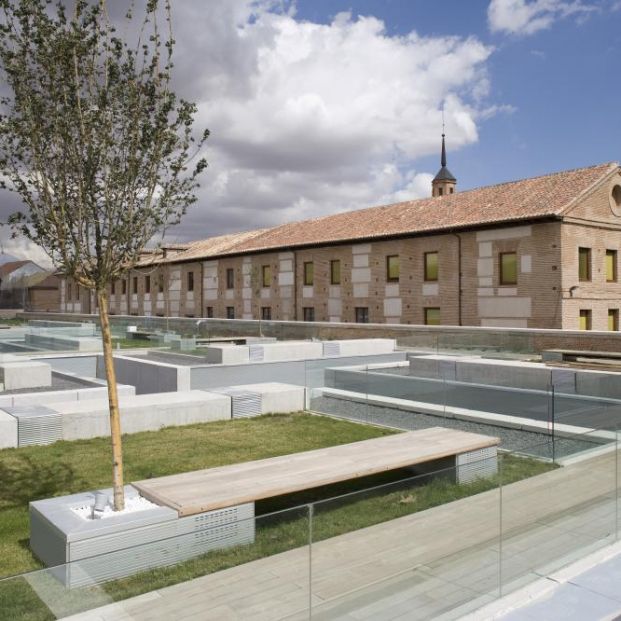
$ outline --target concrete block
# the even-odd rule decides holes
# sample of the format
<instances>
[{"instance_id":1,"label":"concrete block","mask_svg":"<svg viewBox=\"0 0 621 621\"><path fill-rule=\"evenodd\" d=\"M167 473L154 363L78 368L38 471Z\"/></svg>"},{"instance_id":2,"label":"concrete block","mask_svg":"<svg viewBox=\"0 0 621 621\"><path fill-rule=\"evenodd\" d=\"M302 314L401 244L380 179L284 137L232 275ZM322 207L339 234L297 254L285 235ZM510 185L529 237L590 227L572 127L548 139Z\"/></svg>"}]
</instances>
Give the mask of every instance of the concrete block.
<instances>
[{"instance_id":1,"label":"concrete block","mask_svg":"<svg viewBox=\"0 0 621 621\"><path fill-rule=\"evenodd\" d=\"M329 344L338 348L339 356L352 356L369 355L391 353L395 351L396 343L395 339L381 339L354 339L326 341L325 344Z\"/></svg>"},{"instance_id":2,"label":"concrete block","mask_svg":"<svg viewBox=\"0 0 621 621\"><path fill-rule=\"evenodd\" d=\"M281 361L288 360L321 358L323 354L323 345L321 342L301 341L281 341L283 342L268 343L263 346L263 361Z\"/></svg>"},{"instance_id":3,"label":"concrete block","mask_svg":"<svg viewBox=\"0 0 621 621\"><path fill-rule=\"evenodd\" d=\"M137 512L113 516L99 520L86 520L76 514L72 508L93 505L96 491L31 502L30 507L30 545L35 553L61 582L70 588L88 585L94 585L156 567L172 565L215 549L250 543L254 540L254 503L249 503L180 518L173 508L157 506ZM126 498L138 496L137 490L131 486L125 486ZM111 489L100 490L110 498Z\"/></svg>"},{"instance_id":4,"label":"concrete block","mask_svg":"<svg viewBox=\"0 0 621 621\"><path fill-rule=\"evenodd\" d=\"M261 414L275 413L288 413L302 411L305 407L305 391L304 387L281 383L273 382L235 386L235 389L243 391L254 392L261 395Z\"/></svg>"},{"instance_id":5,"label":"concrete block","mask_svg":"<svg viewBox=\"0 0 621 621\"><path fill-rule=\"evenodd\" d=\"M4 390L13 390L27 388L50 386L52 378L51 373L51 366L43 362L29 360L21 362L8 362L0 363L0 382L4 383Z\"/></svg>"},{"instance_id":6,"label":"concrete block","mask_svg":"<svg viewBox=\"0 0 621 621\"><path fill-rule=\"evenodd\" d=\"M219 364L240 364L249 362L249 347L247 346L222 344L224 345L211 345L202 349L205 353L206 360L208 363Z\"/></svg>"},{"instance_id":7,"label":"concrete block","mask_svg":"<svg viewBox=\"0 0 621 621\"><path fill-rule=\"evenodd\" d=\"M123 433L132 433L160 429L167 426L175 426L207 422L217 420L226 420L231 419L230 398L197 390L193 391L140 395L120 398L121 426ZM110 434L108 400L96 400L58 403L53 406L62 416L62 437L66 440L106 436Z\"/></svg>"},{"instance_id":8,"label":"concrete block","mask_svg":"<svg viewBox=\"0 0 621 621\"><path fill-rule=\"evenodd\" d=\"M9 414L1 410L0 411L0 449L9 448L14 448L18 446L18 423L16 418Z\"/></svg>"}]
</instances>

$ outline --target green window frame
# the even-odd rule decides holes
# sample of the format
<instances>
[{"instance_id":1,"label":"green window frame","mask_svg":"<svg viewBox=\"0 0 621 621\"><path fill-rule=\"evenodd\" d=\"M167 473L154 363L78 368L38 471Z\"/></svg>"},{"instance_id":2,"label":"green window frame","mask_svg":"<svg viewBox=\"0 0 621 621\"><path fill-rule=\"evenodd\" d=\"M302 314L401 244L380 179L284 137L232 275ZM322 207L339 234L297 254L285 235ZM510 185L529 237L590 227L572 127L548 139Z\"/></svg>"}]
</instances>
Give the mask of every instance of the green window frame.
<instances>
[{"instance_id":1,"label":"green window frame","mask_svg":"<svg viewBox=\"0 0 621 621\"><path fill-rule=\"evenodd\" d=\"M272 276L271 265L263 265L261 269L262 269L262 287L264 288L271 287L272 281Z\"/></svg>"},{"instance_id":2,"label":"green window frame","mask_svg":"<svg viewBox=\"0 0 621 621\"><path fill-rule=\"evenodd\" d=\"M439 273L438 259L439 255L437 251L424 253L424 280L427 282L438 282L438 271Z\"/></svg>"},{"instance_id":3,"label":"green window frame","mask_svg":"<svg viewBox=\"0 0 621 621\"><path fill-rule=\"evenodd\" d=\"M517 265L517 252L504 252L499 254L499 285L516 285L517 283L518 272Z\"/></svg>"},{"instance_id":4,"label":"green window frame","mask_svg":"<svg viewBox=\"0 0 621 621\"><path fill-rule=\"evenodd\" d=\"M235 283L235 273L234 268L227 268L226 271L226 288L229 289L234 289Z\"/></svg>"},{"instance_id":5,"label":"green window frame","mask_svg":"<svg viewBox=\"0 0 621 621\"><path fill-rule=\"evenodd\" d=\"M589 309L580 309L579 314L579 330L591 330L592 322L592 311Z\"/></svg>"},{"instance_id":6,"label":"green window frame","mask_svg":"<svg viewBox=\"0 0 621 621\"><path fill-rule=\"evenodd\" d=\"M578 258L578 271L579 281L586 282L591 281L591 248L581 247L578 250L579 257Z\"/></svg>"},{"instance_id":7,"label":"green window frame","mask_svg":"<svg viewBox=\"0 0 621 621\"><path fill-rule=\"evenodd\" d=\"M338 260L330 260L330 281L332 285L341 285L341 261L337 259Z\"/></svg>"},{"instance_id":8,"label":"green window frame","mask_svg":"<svg viewBox=\"0 0 621 621\"><path fill-rule=\"evenodd\" d=\"M314 262L304 262L303 267L303 281L305 286L312 286L314 283Z\"/></svg>"},{"instance_id":9,"label":"green window frame","mask_svg":"<svg viewBox=\"0 0 621 621\"><path fill-rule=\"evenodd\" d=\"M424 325L441 325L441 313L439 307L426 307L424 310Z\"/></svg>"},{"instance_id":10,"label":"green window frame","mask_svg":"<svg viewBox=\"0 0 621 621\"><path fill-rule=\"evenodd\" d=\"M399 255L388 255L386 258L386 282L398 282L400 273L399 259Z\"/></svg>"},{"instance_id":11,"label":"green window frame","mask_svg":"<svg viewBox=\"0 0 621 621\"><path fill-rule=\"evenodd\" d=\"M606 261L606 282L617 282L618 277L617 274L617 251L609 249L606 252L605 263Z\"/></svg>"}]
</instances>

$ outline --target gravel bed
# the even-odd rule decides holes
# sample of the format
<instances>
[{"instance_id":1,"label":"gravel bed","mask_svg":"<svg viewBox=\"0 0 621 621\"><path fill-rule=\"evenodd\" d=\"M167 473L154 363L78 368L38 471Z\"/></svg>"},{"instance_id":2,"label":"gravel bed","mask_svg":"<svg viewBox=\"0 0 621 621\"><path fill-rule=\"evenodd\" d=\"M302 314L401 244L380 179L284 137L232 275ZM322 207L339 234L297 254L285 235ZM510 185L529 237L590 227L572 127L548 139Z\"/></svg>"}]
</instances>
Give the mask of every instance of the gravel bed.
<instances>
[{"instance_id":1,"label":"gravel bed","mask_svg":"<svg viewBox=\"0 0 621 621\"><path fill-rule=\"evenodd\" d=\"M47 392L97 387L101 387L101 384L87 381L76 378L69 378L64 376L60 376L53 372L52 373L52 385L50 386L17 389L4 391L0 391L0 395L6 395L30 393Z\"/></svg>"},{"instance_id":2,"label":"gravel bed","mask_svg":"<svg viewBox=\"0 0 621 621\"><path fill-rule=\"evenodd\" d=\"M553 442L550 434L527 431L433 415L405 411L393 408L366 404L329 397L318 397L311 400L310 409L322 413L330 414L362 422L384 425L405 430L415 430L433 427L443 427L498 437L501 441L501 448L543 458L556 458L569 456L602 445L600 443L587 440L556 437Z\"/></svg>"}]
</instances>

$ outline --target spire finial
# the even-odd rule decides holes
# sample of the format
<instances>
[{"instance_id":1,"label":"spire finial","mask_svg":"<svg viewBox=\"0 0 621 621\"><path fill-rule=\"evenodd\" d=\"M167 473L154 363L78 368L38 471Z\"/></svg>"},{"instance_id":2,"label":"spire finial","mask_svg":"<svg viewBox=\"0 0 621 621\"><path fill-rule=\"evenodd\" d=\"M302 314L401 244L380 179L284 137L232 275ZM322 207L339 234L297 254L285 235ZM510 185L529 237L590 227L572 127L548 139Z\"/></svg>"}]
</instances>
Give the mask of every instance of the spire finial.
<instances>
[{"instance_id":1,"label":"spire finial","mask_svg":"<svg viewBox=\"0 0 621 621\"><path fill-rule=\"evenodd\" d=\"M444 104L442 107L442 139L441 162L441 166L444 167L446 166L446 160L445 137L445 129L444 108Z\"/></svg>"}]
</instances>

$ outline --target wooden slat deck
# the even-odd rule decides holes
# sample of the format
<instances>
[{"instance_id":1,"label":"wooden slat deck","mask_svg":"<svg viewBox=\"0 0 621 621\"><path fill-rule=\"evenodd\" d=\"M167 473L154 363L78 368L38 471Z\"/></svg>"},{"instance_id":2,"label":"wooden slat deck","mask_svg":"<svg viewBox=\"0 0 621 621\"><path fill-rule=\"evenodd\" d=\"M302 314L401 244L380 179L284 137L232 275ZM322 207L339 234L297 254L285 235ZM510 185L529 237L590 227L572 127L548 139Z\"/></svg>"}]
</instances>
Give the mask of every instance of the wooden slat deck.
<instances>
[{"instance_id":1,"label":"wooden slat deck","mask_svg":"<svg viewBox=\"0 0 621 621\"><path fill-rule=\"evenodd\" d=\"M181 517L241 504L401 468L493 446L500 443L498 438L444 428L436 427L310 451L140 481L133 484L146 499L177 510Z\"/></svg>"}]
</instances>

